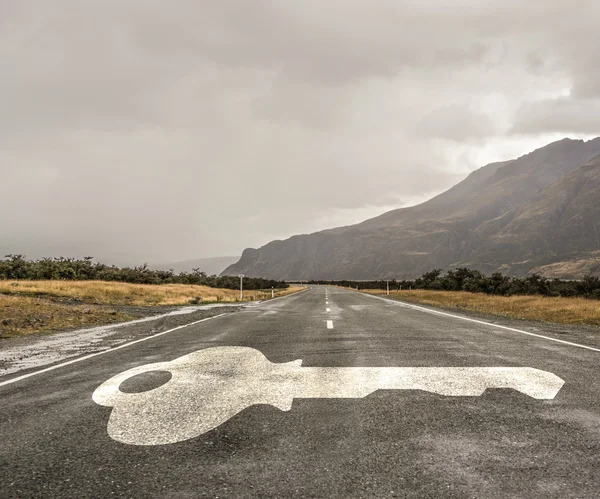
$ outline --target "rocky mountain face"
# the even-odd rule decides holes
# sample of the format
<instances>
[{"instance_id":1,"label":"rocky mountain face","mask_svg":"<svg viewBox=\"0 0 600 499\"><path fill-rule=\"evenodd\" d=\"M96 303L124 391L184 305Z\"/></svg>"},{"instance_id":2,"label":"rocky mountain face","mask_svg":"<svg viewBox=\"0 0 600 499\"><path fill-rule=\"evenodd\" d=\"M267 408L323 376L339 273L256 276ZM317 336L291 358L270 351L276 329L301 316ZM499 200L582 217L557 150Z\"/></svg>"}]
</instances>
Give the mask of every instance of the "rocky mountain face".
<instances>
[{"instance_id":1,"label":"rocky mountain face","mask_svg":"<svg viewBox=\"0 0 600 499\"><path fill-rule=\"evenodd\" d=\"M597 156L585 165L575 170L557 182L541 190L529 201L517 209L513 210L504 217L504 227L491 236L474 255L473 266L480 267L491 264L508 273L520 275L532 269L549 277L575 278L587 274L598 274L600 270L600 156ZM515 263L513 255L518 255L521 261Z\"/></svg>"},{"instance_id":2,"label":"rocky mountain face","mask_svg":"<svg viewBox=\"0 0 600 499\"><path fill-rule=\"evenodd\" d=\"M535 269L551 274L559 268L565 269L566 262L585 261L579 268L588 268L594 251L600 251L600 187L598 183L600 166L600 138L588 141L566 139L553 143L515 160L487 165L472 173L463 181L442 194L417 206L395 210L358 224L272 242L258 249L246 249L239 261L225 270L224 274L243 273L247 275L281 279L333 279L414 278L431 269L467 266L489 273L498 270L510 275L523 275Z\"/></svg>"}]
</instances>

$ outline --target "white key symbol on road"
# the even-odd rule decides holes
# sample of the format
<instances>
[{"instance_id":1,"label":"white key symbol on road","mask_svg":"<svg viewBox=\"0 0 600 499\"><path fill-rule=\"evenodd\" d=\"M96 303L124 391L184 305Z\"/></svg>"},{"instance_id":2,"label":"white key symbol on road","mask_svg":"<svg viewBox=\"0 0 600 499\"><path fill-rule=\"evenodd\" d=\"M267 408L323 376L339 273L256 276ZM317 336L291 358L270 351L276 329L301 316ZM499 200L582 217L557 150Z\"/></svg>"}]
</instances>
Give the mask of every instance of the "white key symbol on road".
<instances>
[{"instance_id":1,"label":"white key symbol on road","mask_svg":"<svg viewBox=\"0 0 600 499\"><path fill-rule=\"evenodd\" d=\"M175 443L198 436L215 428L246 408L258 404L269 404L286 411L291 409L294 398L361 398L381 389L417 389L447 396L480 396L488 388L511 388L536 399L553 399L565 382L553 373L525 367L301 367L301 360L285 363L271 363L260 351L246 347L214 347L191 353L169 362L153 363L128 370L111 378L94 391L93 400L98 404L112 407L107 433L116 441L137 445L153 445ZM141 393L125 393L119 390L120 384L133 376L151 371L169 371L172 376L171 380L159 387Z\"/></svg>"}]
</instances>

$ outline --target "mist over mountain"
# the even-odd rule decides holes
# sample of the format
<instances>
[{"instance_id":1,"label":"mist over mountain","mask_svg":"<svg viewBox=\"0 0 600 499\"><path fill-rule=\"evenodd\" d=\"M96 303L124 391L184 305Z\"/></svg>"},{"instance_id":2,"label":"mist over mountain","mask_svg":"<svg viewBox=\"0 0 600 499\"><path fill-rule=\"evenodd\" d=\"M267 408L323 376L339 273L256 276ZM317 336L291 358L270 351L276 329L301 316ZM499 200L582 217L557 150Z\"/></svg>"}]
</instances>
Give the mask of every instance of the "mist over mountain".
<instances>
[{"instance_id":1,"label":"mist over mountain","mask_svg":"<svg viewBox=\"0 0 600 499\"><path fill-rule=\"evenodd\" d=\"M586 141L567 138L550 144L514 160L490 164L473 172L464 180L447 191L420 205L394 210L358 224L292 237L283 241L273 241L258 249L247 248L239 261L225 270L224 274L243 273L247 275L281 279L337 279L414 278L431 269L467 266L489 273L498 270L510 275L524 275L538 268L548 273L565 271L570 261L572 275L592 269L596 251L600 251L600 188L598 171L600 167L600 138ZM581 265L572 265L577 260Z\"/></svg>"},{"instance_id":2,"label":"mist over mountain","mask_svg":"<svg viewBox=\"0 0 600 499\"><path fill-rule=\"evenodd\" d=\"M218 275L226 268L239 260L239 257L233 256L227 256L223 257L213 257L163 263L156 263L148 265L150 268L160 270L166 270L173 269L176 273L185 272L190 272L194 269L198 269L208 275Z\"/></svg>"}]
</instances>

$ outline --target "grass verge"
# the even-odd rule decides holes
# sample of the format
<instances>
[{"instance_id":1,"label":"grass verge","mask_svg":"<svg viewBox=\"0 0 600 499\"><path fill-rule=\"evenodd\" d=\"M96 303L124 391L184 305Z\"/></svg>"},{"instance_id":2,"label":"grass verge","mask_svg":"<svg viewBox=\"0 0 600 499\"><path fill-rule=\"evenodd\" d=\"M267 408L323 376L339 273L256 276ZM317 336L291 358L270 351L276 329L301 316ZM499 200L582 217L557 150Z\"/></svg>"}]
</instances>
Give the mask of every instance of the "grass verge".
<instances>
[{"instance_id":1,"label":"grass verge","mask_svg":"<svg viewBox=\"0 0 600 499\"><path fill-rule=\"evenodd\" d=\"M50 332L78 328L89 327L127 321L135 318L129 315L102 307L82 305L76 306L56 302L47 299L21 296L9 296L0 294L0 338L6 338L30 334L34 332Z\"/></svg>"},{"instance_id":2,"label":"grass verge","mask_svg":"<svg viewBox=\"0 0 600 499\"><path fill-rule=\"evenodd\" d=\"M150 306L161 305L180 305L219 302L231 303L239 300L239 290L212 288L204 286L177 284L151 285L98 281L49 281L0 281L0 294L42 297L57 299L69 299L86 303L112 305ZM243 301L253 301L271 298L271 291L253 291L244 291ZM299 291L301 287L292 287L282 290L275 290L275 298Z\"/></svg>"},{"instance_id":3,"label":"grass verge","mask_svg":"<svg viewBox=\"0 0 600 499\"><path fill-rule=\"evenodd\" d=\"M600 325L600 301L581 298L569 298L534 296L496 296L477 293L445 291L418 290L406 291L390 291L390 298L408 302L466 310L521 319L541 321L563 324ZM386 296L386 290L364 290L364 292L375 295Z\"/></svg>"},{"instance_id":4,"label":"grass verge","mask_svg":"<svg viewBox=\"0 0 600 499\"><path fill-rule=\"evenodd\" d=\"M201 286L177 284L159 285L143 285L115 282L93 281L0 281L0 338L26 335L35 332L50 332L127 321L136 318L118 307L141 307L176 306L217 302L230 303L239 302L239 291ZM252 301L270 299L273 294L269 291L245 291L243 301ZM283 290L274 290L275 298L298 292L302 287L291 287Z\"/></svg>"}]
</instances>

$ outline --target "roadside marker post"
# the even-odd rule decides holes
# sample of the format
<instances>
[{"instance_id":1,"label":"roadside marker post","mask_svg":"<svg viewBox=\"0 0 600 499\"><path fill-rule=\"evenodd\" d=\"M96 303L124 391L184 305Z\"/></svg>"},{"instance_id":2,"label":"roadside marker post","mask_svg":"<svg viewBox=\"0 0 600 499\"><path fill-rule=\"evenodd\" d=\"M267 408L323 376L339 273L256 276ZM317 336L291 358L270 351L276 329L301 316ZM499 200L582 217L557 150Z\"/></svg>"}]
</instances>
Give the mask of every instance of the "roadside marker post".
<instances>
[{"instance_id":1,"label":"roadside marker post","mask_svg":"<svg viewBox=\"0 0 600 499\"><path fill-rule=\"evenodd\" d=\"M240 280L240 301L244 300L243 299L243 282L244 274L239 274Z\"/></svg>"},{"instance_id":2,"label":"roadside marker post","mask_svg":"<svg viewBox=\"0 0 600 499\"><path fill-rule=\"evenodd\" d=\"M388 297L390 293L389 286L389 281L386 282L387 286L387 295Z\"/></svg>"}]
</instances>

